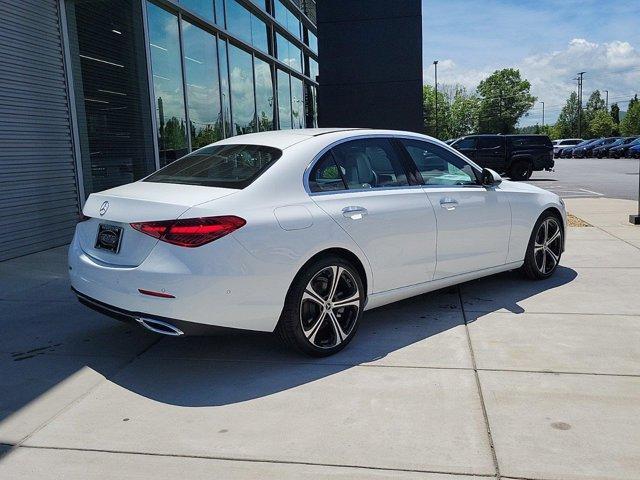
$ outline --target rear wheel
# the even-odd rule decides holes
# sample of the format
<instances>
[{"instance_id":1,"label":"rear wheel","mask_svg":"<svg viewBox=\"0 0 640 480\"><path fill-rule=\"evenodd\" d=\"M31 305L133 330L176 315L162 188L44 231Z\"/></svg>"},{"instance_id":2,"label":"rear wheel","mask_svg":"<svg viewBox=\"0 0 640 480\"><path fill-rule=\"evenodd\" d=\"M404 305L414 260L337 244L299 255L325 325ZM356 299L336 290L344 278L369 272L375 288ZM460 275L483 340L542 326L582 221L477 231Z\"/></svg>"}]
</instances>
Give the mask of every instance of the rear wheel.
<instances>
[{"instance_id":1,"label":"rear wheel","mask_svg":"<svg viewBox=\"0 0 640 480\"><path fill-rule=\"evenodd\" d=\"M512 165L509 171L509 175L512 180L526 180L530 178L532 173L533 168L532 164L528 161L524 160L516 160Z\"/></svg>"},{"instance_id":2,"label":"rear wheel","mask_svg":"<svg viewBox=\"0 0 640 480\"><path fill-rule=\"evenodd\" d=\"M336 256L328 256L317 260L303 269L296 277L288 293L283 311L276 330L279 336L286 345L309 355L321 357L331 355L343 349L351 340L355 334L361 317L364 304L365 294L362 280L356 268L344 259Z\"/></svg>"},{"instance_id":3,"label":"rear wheel","mask_svg":"<svg viewBox=\"0 0 640 480\"><path fill-rule=\"evenodd\" d=\"M544 279L550 277L556 269L559 263L562 252L563 244L563 233L561 222L557 216L551 212L547 212L540 217L535 226L531 235L522 269L523 273L528 277L532 279Z\"/></svg>"}]
</instances>

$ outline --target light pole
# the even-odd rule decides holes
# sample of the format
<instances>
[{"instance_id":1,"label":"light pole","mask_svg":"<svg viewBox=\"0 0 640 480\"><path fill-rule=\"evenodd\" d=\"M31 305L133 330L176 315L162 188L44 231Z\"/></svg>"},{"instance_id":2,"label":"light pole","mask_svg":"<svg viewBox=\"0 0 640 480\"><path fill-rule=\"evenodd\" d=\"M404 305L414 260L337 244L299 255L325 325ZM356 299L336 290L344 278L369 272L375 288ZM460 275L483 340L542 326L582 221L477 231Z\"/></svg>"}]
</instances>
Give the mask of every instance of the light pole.
<instances>
[{"instance_id":1,"label":"light pole","mask_svg":"<svg viewBox=\"0 0 640 480\"><path fill-rule=\"evenodd\" d=\"M434 135L437 139L438 135L438 91L437 70L438 60L434 60L433 63L435 71L435 135Z\"/></svg>"},{"instance_id":2,"label":"light pole","mask_svg":"<svg viewBox=\"0 0 640 480\"><path fill-rule=\"evenodd\" d=\"M608 112L608 103L609 91L607 90L605 90L606 98L606 109Z\"/></svg>"},{"instance_id":3,"label":"light pole","mask_svg":"<svg viewBox=\"0 0 640 480\"><path fill-rule=\"evenodd\" d=\"M583 80L583 75L587 72L583 71L584 72L578 72L578 92L579 90L578 97L579 102L578 109L578 137L581 138L581 126L582 106L582 102Z\"/></svg>"},{"instance_id":4,"label":"light pole","mask_svg":"<svg viewBox=\"0 0 640 480\"><path fill-rule=\"evenodd\" d=\"M544 129L545 123L545 102L543 101L539 102L542 104L542 125Z\"/></svg>"}]
</instances>

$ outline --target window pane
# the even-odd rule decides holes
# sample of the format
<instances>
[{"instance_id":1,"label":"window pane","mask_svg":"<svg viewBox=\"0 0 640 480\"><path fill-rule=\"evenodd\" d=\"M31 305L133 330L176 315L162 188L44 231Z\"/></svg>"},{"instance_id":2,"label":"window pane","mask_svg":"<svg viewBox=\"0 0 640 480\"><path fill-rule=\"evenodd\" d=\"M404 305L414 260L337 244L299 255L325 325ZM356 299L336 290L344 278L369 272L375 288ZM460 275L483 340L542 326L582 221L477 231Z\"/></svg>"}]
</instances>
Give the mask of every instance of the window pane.
<instances>
[{"instance_id":1,"label":"window pane","mask_svg":"<svg viewBox=\"0 0 640 480\"><path fill-rule=\"evenodd\" d=\"M316 164L311 171L309 175L309 187L312 192L331 191L345 190L346 186L343 180L342 174L338 169L331 152L327 152Z\"/></svg>"},{"instance_id":2,"label":"window pane","mask_svg":"<svg viewBox=\"0 0 640 480\"><path fill-rule=\"evenodd\" d=\"M197 14L208 20L213 21L214 19L213 0L180 0L180 4L186 8L191 10Z\"/></svg>"},{"instance_id":3,"label":"window pane","mask_svg":"<svg viewBox=\"0 0 640 480\"><path fill-rule=\"evenodd\" d=\"M292 128L304 128L304 100L303 81L291 76L291 95L292 115L293 121Z\"/></svg>"},{"instance_id":4,"label":"window pane","mask_svg":"<svg viewBox=\"0 0 640 480\"><path fill-rule=\"evenodd\" d=\"M316 35L312 32L308 30L308 45L311 49L313 51L316 53L318 52L318 46L317 39Z\"/></svg>"},{"instance_id":5,"label":"window pane","mask_svg":"<svg viewBox=\"0 0 640 480\"><path fill-rule=\"evenodd\" d=\"M280 0L275 0L274 4L275 10L274 15L277 21L286 27L287 25L287 8L282 4Z\"/></svg>"},{"instance_id":6,"label":"window pane","mask_svg":"<svg viewBox=\"0 0 640 480\"><path fill-rule=\"evenodd\" d=\"M183 20L183 45L186 82L192 149L196 149L219 140L223 138L217 60L216 41L215 37Z\"/></svg>"},{"instance_id":7,"label":"window pane","mask_svg":"<svg viewBox=\"0 0 640 480\"><path fill-rule=\"evenodd\" d=\"M271 68L269 64L256 58L254 60L256 98L258 125L260 131L270 130L274 130L274 99L272 77Z\"/></svg>"},{"instance_id":8,"label":"window pane","mask_svg":"<svg viewBox=\"0 0 640 480\"><path fill-rule=\"evenodd\" d=\"M225 17L224 4L224 0L214 0L215 10L215 23L220 26L224 28L226 27Z\"/></svg>"},{"instance_id":9,"label":"window pane","mask_svg":"<svg viewBox=\"0 0 640 480\"><path fill-rule=\"evenodd\" d=\"M486 149L499 147L503 145L503 138L499 137L486 137L482 136L479 137L478 146L479 149Z\"/></svg>"},{"instance_id":10,"label":"window pane","mask_svg":"<svg viewBox=\"0 0 640 480\"><path fill-rule=\"evenodd\" d=\"M279 127L282 129L288 129L292 128L291 111L291 94L288 74L278 69L277 74L278 104L279 116Z\"/></svg>"},{"instance_id":11,"label":"window pane","mask_svg":"<svg viewBox=\"0 0 640 480\"><path fill-rule=\"evenodd\" d=\"M179 46L178 33L178 17L148 2L147 6L150 50L158 127L158 141L160 157L160 165L162 166L188 153L187 144L185 110Z\"/></svg>"},{"instance_id":12,"label":"window pane","mask_svg":"<svg viewBox=\"0 0 640 480\"><path fill-rule=\"evenodd\" d=\"M468 185L477 183L475 174L472 167L465 161L454 154L439 146L425 142L409 140L402 140L409 154L413 160L421 175L425 184L430 185Z\"/></svg>"},{"instance_id":13,"label":"window pane","mask_svg":"<svg viewBox=\"0 0 640 480\"><path fill-rule=\"evenodd\" d=\"M301 23L299 19L296 14L287 9L287 29L292 33L298 38L302 41L301 28Z\"/></svg>"},{"instance_id":14,"label":"window pane","mask_svg":"<svg viewBox=\"0 0 640 480\"><path fill-rule=\"evenodd\" d=\"M229 64L230 76L231 98L232 118L235 134L240 134L255 132L255 113L254 86L252 64L252 55L232 45L229 45Z\"/></svg>"},{"instance_id":15,"label":"window pane","mask_svg":"<svg viewBox=\"0 0 640 480\"><path fill-rule=\"evenodd\" d=\"M224 136L227 137L234 135L233 130L231 127L231 111L230 98L229 75L228 67L227 44L225 40L218 39L218 54L219 60L220 78L222 97L222 109L224 132Z\"/></svg>"},{"instance_id":16,"label":"window pane","mask_svg":"<svg viewBox=\"0 0 640 480\"><path fill-rule=\"evenodd\" d=\"M475 149L476 139L472 137L473 138L465 138L456 142L455 143L455 148L460 149Z\"/></svg>"},{"instance_id":17,"label":"window pane","mask_svg":"<svg viewBox=\"0 0 640 480\"><path fill-rule=\"evenodd\" d=\"M268 52L268 47L267 28L265 23L259 19L255 15L251 15L251 22L252 44L255 47L265 52Z\"/></svg>"},{"instance_id":18,"label":"window pane","mask_svg":"<svg viewBox=\"0 0 640 480\"><path fill-rule=\"evenodd\" d=\"M251 44L251 15L249 11L239 4L238 4L236 0L226 0L226 15L228 30L246 42Z\"/></svg>"},{"instance_id":19,"label":"window pane","mask_svg":"<svg viewBox=\"0 0 640 480\"><path fill-rule=\"evenodd\" d=\"M142 34L142 2L132 4L127 0L97 0L90 3L79 1L66 1L66 8L76 100L75 105L77 115L84 187L86 195L140 179L155 170L155 155L153 145L153 135L148 81L146 70L145 40Z\"/></svg>"},{"instance_id":20,"label":"window pane","mask_svg":"<svg viewBox=\"0 0 640 480\"><path fill-rule=\"evenodd\" d=\"M186 156L158 171L146 179L147 182L168 183L195 185L241 189L246 187L275 162L282 154L281 150L270 147L255 145L217 145L203 148Z\"/></svg>"},{"instance_id":21,"label":"window pane","mask_svg":"<svg viewBox=\"0 0 640 480\"><path fill-rule=\"evenodd\" d=\"M288 61L288 65L293 69L299 72L302 72L302 53L300 49L288 41L289 46Z\"/></svg>"},{"instance_id":22,"label":"window pane","mask_svg":"<svg viewBox=\"0 0 640 480\"><path fill-rule=\"evenodd\" d=\"M284 63L288 65L289 46L289 42L284 37L277 33L276 34L276 54L277 52L276 58Z\"/></svg>"},{"instance_id":23,"label":"window pane","mask_svg":"<svg viewBox=\"0 0 640 480\"><path fill-rule=\"evenodd\" d=\"M312 79L317 81L317 77L319 73L318 67L318 63L313 59L309 57L309 77Z\"/></svg>"},{"instance_id":24,"label":"window pane","mask_svg":"<svg viewBox=\"0 0 640 480\"><path fill-rule=\"evenodd\" d=\"M365 140L356 140L340 144L332 149L334 158L341 170L349 188L354 189L405 186L409 184L401 163L389 141L385 139L367 139Z\"/></svg>"}]
</instances>

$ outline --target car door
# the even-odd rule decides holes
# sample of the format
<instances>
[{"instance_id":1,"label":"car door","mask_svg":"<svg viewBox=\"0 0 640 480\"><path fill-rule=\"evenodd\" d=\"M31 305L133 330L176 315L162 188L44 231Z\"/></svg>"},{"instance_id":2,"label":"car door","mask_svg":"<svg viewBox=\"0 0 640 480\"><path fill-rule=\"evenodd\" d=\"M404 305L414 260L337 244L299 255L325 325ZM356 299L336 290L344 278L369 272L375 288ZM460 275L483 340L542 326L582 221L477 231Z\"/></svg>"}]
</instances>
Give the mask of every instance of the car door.
<instances>
[{"instance_id":1,"label":"car door","mask_svg":"<svg viewBox=\"0 0 640 480\"><path fill-rule=\"evenodd\" d=\"M479 183L479 171L458 155L442 146L427 141L412 139L401 139L401 143L416 167L424 182L423 190L434 208L438 227L437 242L437 261L434 279L439 279L506 264L511 226L511 213L507 195L499 186L485 187Z\"/></svg>"},{"instance_id":2,"label":"car door","mask_svg":"<svg viewBox=\"0 0 640 480\"><path fill-rule=\"evenodd\" d=\"M311 198L345 230L364 252L370 264L373 275L373 292L380 292L432 280L435 271L436 253L436 225L435 212L417 180L408 175L405 166L406 159L400 154L398 147L385 137L368 137L344 142L336 145L321 157L309 172L308 183Z\"/></svg>"},{"instance_id":3,"label":"car door","mask_svg":"<svg viewBox=\"0 0 640 480\"><path fill-rule=\"evenodd\" d=\"M490 168L498 172L504 172L506 164L505 157L505 137L497 136L478 136L476 163L481 166L486 168Z\"/></svg>"}]
</instances>

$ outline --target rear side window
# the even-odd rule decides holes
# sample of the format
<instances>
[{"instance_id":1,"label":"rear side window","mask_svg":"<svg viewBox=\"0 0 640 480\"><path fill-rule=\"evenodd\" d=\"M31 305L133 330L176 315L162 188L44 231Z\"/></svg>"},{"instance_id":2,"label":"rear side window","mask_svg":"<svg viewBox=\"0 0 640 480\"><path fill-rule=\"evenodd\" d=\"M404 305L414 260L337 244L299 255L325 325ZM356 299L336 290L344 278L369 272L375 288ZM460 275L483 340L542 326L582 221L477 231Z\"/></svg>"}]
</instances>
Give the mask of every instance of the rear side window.
<instances>
[{"instance_id":1,"label":"rear side window","mask_svg":"<svg viewBox=\"0 0 640 480\"><path fill-rule=\"evenodd\" d=\"M377 188L409 185L402 163L389 139L379 138L373 138L349 141L338 145L332 149L334 159L349 189Z\"/></svg>"},{"instance_id":2,"label":"rear side window","mask_svg":"<svg viewBox=\"0 0 640 480\"><path fill-rule=\"evenodd\" d=\"M502 147L504 138L502 137L493 137L489 136L487 137L479 137L478 146L479 149L490 149Z\"/></svg>"},{"instance_id":3,"label":"rear side window","mask_svg":"<svg viewBox=\"0 0 640 480\"><path fill-rule=\"evenodd\" d=\"M472 137L470 138L464 138L455 142L454 142L453 146L458 149L474 149L476 145L476 139Z\"/></svg>"},{"instance_id":4,"label":"rear side window","mask_svg":"<svg viewBox=\"0 0 640 480\"><path fill-rule=\"evenodd\" d=\"M545 146L550 147L552 146L551 141L549 137L543 136L529 136L527 137L514 137L512 140L512 144L515 146Z\"/></svg>"},{"instance_id":5,"label":"rear side window","mask_svg":"<svg viewBox=\"0 0 640 480\"><path fill-rule=\"evenodd\" d=\"M255 145L237 145L222 145L205 147L181 158L159 170L144 180L148 182L181 184L242 189L249 185L281 157L283 151L271 147Z\"/></svg>"},{"instance_id":6,"label":"rear side window","mask_svg":"<svg viewBox=\"0 0 640 480\"><path fill-rule=\"evenodd\" d=\"M337 191L347 189L343 176L343 173L335 162L331 152L326 152L314 166L310 172L309 177L309 187L312 192Z\"/></svg>"}]
</instances>

